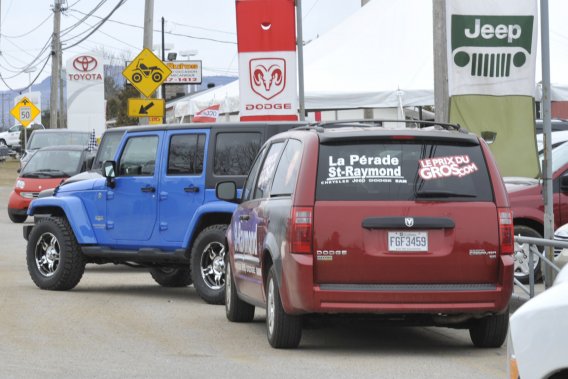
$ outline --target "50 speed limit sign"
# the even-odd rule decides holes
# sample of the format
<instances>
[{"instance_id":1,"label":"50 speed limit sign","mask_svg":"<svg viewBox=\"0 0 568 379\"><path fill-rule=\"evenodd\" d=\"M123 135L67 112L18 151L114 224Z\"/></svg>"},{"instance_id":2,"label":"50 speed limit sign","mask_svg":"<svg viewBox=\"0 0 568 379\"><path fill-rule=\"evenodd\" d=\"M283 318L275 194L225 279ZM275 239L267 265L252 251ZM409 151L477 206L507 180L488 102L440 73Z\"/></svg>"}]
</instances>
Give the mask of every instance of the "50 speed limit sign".
<instances>
[{"instance_id":1,"label":"50 speed limit sign","mask_svg":"<svg viewBox=\"0 0 568 379\"><path fill-rule=\"evenodd\" d=\"M11 109L11 115L15 118L25 127L26 127L40 114L40 110L26 97L23 97L15 106L15 107Z\"/></svg>"}]
</instances>

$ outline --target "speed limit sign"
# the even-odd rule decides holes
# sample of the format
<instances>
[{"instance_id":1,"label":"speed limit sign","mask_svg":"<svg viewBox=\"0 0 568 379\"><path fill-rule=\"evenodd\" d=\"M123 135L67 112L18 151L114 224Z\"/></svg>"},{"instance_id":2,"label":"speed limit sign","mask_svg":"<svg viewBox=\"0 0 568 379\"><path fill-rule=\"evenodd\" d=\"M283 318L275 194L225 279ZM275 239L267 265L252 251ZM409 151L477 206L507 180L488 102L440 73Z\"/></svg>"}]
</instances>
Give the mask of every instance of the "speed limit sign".
<instances>
[{"instance_id":1,"label":"speed limit sign","mask_svg":"<svg viewBox=\"0 0 568 379\"><path fill-rule=\"evenodd\" d=\"M40 114L40 110L26 97L23 97L15 106L15 107L11 109L11 115L15 118L25 127L26 127Z\"/></svg>"}]
</instances>

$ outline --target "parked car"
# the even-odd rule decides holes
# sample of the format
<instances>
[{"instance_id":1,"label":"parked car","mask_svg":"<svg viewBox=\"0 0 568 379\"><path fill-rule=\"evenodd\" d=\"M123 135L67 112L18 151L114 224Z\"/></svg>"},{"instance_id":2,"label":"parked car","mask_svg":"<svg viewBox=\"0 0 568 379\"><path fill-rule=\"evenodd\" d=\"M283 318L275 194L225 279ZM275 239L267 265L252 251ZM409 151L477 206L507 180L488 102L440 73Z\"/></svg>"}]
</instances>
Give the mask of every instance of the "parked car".
<instances>
[{"instance_id":1,"label":"parked car","mask_svg":"<svg viewBox=\"0 0 568 379\"><path fill-rule=\"evenodd\" d=\"M510 320L510 330L507 343L508 357L508 378L518 378L522 379L531 378L561 379L568 378L568 359L566 349L566 341L568 341L568 293L568 267L564 267L557 277L553 286L530 300L513 313Z\"/></svg>"},{"instance_id":2,"label":"parked car","mask_svg":"<svg viewBox=\"0 0 568 379\"><path fill-rule=\"evenodd\" d=\"M28 240L27 259L30 276L39 289L68 290L78 285L87 263L137 264L149 268L151 275L158 284L168 287L184 287L193 283L198 295L208 302L218 304L224 301L225 278L224 271L224 250L225 229L236 206L215 198L215 184L220 180L233 179L241 186L257 152L264 141L275 134L303 124L295 122L226 123L146 126L129 129L121 139L113 160L103 161L104 176L58 186L52 196L39 198L33 201L28 212L36 217L34 225L24 225L24 237ZM50 253L40 241L54 235L60 246L59 255L70 262L66 267L55 265L43 267L41 262Z\"/></svg>"},{"instance_id":3,"label":"parked car","mask_svg":"<svg viewBox=\"0 0 568 379\"><path fill-rule=\"evenodd\" d=\"M557 131L551 132L551 147L554 148L562 144L568 140L568 130L561 131ZM544 134L536 134L537 147L537 151L539 155L543 153L544 149Z\"/></svg>"},{"instance_id":4,"label":"parked car","mask_svg":"<svg viewBox=\"0 0 568 379\"><path fill-rule=\"evenodd\" d=\"M23 127L20 123L9 128L7 131L0 133L0 145L5 145L11 148L20 147L20 135ZM27 127L31 130L44 129L44 126L40 124L31 124Z\"/></svg>"},{"instance_id":5,"label":"parked car","mask_svg":"<svg viewBox=\"0 0 568 379\"><path fill-rule=\"evenodd\" d=\"M227 319L236 322L252 322L256 307L267 308L266 322L268 342L275 348L292 348L298 346L302 331L302 316L308 314L369 313L413 323L468 329L474 346L498 347L505 341L508 324L508 305L513 285L513 224L506 191L493 157L484 141L456 126L448 125L416 129L370 127L363 123L354 122L297 129L273 137L263 145L248 176L241 197L237 201L237 185L229 181L217 184L217 197L240 203L233 215L227 232L226 293L225 303Z\"/></svg>"},{"instance_id":6,"label":"parked car","mask_svg":"<svg viewBox=\"0 0 568 379\"><path fill-rule=\"evenodd\" d=\"M9 198L8 207L8 215L11 221L17 223L23 223L27 218L27 212L29 205L33 199L38 197L39 192L42 190L56 187L63 180L78 173L87 169L92 162L95 152L87 150L84 146L67 145L69 146L52 146L40 149L34 154L27 164L20 172Z\"/></svg>"},{"instance_id":7,"label":"parked car","mask_svg":"<svg viewBox=\"0 0 568 379\"><path fill-rule=\"evenodd\" d=\"M555 263L558 267L562 267L568 263L568 248L555 248L554 251L555 259ZM563 224L560 228L556 229L554 235L554 239L561 242L568 242L568 224Z\"/></svg>"},{"instance_id":8,"label":"parked car","mask_svg":"<svg viewBox=\"0 0 568 379\"><path fill-rule=\"evenodd\" d=\"M505 177L504 181L508 192L514 219L514 231L515 235L539 238L544 238L544 207L542 191L542 181L537 178ZM551 151L554 224L555 229L564 224L568 223L568 144L562 144ZM515 249L515 277L524 283L528 283L529 273L528 254L527 256L518 244L519 249ZM535 255L534 262L535 277L540 277L540 259Z\"/></svg>"},{"instance_id":9,"label":"parked car","mask_svg":"<svg viewBox=\"0 0 568 379\"><path fill-rule=\"evenodd\" d=\"M568 120L558 119L552 119L551 122L551 132L558 131L568 130ZM543 120L541 119L537 119L535 123L536 133L539 134L543 133L544 126L543 125Z\"/></svg>"},{"instance_id":10,"label":"parked car","mask_svg":"<svg viewBox=\"0 0 568 379\"><path fill-rule=\"evenodd\" d=\"M91 132L83 131L77 131L65 129L47 129L43 130L37 130L32 133L29 138L20 159L20 168L24 167L34 153L41 148L50 146L78 145L86 147L88 146L91 136Z\"/></svg>"}]
</instances>

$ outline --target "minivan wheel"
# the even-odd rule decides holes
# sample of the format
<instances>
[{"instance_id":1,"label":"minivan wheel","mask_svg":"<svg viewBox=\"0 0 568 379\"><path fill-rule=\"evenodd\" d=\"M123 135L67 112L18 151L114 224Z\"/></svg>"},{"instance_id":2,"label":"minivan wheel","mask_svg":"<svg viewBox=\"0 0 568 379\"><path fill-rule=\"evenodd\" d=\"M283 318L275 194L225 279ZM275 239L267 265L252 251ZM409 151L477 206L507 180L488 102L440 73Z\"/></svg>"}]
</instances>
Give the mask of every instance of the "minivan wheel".
<instances>
[{"instance_id":1,"label":"minivan wheel","mask_svg":"<svg viewBox=\"0 0 568 379\"><path fill-rule=\"evenodd\" d=\"M514 277L525 284L529 283L529 255L524 253L523 244L515 243L514 260ZM522 225L518 225L514 226L514 236L520 236L536 238L542 238L542 235L534 229L530 227ZM535 282L541 278L540 259L537 255L533 255L534 272ZM542 247L537 247L542 254L543 249Z\"/></svg>"},{"instance_id":2,"label":"minivan wheel","mask_svg":"<svg viewBox=\"0 0 568 379\"><path fill-rule=\"evenodd\" d=\"M470 337L474 345L475 346L481 348L498 348L503 344L507 335L509 320L509 313L508 310L503 313L485 317L479 320L474 321L474 323L469 329Z\"/></svg>"},{"instance_id":3,"label":"minivan wheel","mask_svg":"<svg viewBox=\"0 0 568 379\"><path fill-rule=\"evenodd\" d=\"M169 287L173 288L178 287L185 287L191 285L192 283L190 268L164 267L154 267L150 269L150 273L152 277L160 286L165 287Z\"/></svg>"},{"instance_id":4,"label":"minivan wheel","mask_svg":"<svg viewBox=\"0 0 568 379\"><path fill-rule=\"evenodd\" d=\"M219 224L210 226L201 231L193 244L191 255L191 275L195 289L199 296L208 303L213 304L223 304L225 297L225 256L226 252L225 241L225 232L228 226Z\"/></svg>"},{"instance_id":5,"label":"minivan wheel","mask_svg":"<svg viewBox=\"0 0 568 379\"><path fill-rule=\"evenodd\" d=\"M266 317L267 335L270 345L274 348L297 348L300 342L302 331L302 320L301 316L288 315L283 308L279 292L279 288L276 279L276 273L274 265L270 270L267 280L266 293L267 302Z\"/></svg>"},{"instance_id":6,"label":"minivan wheel","mask_svg":"<svg viewBox=\"0 0 568 379\"><path fill-rule=\"evenodd\" d=\"M86 261L81 251L70 226L65 218L57 217L45 217L37 220L29 236L26 253L28 270L33 281L40 289L55 290L68 290L74 288L79 282L84 272Z\"/></svg>"},{"instance_id":7,"label":"minivan wheel","mask_svg":"<svg viewBox=\"0 0 568 379\"><path fill-rule=\"evenodd\" d=\"M226 261L226 276L225 299L226 316L229 321L236 322L250 322L254 319L255 307L243 301L238 297L228 258Z\"/></svg>"}]
</instances>

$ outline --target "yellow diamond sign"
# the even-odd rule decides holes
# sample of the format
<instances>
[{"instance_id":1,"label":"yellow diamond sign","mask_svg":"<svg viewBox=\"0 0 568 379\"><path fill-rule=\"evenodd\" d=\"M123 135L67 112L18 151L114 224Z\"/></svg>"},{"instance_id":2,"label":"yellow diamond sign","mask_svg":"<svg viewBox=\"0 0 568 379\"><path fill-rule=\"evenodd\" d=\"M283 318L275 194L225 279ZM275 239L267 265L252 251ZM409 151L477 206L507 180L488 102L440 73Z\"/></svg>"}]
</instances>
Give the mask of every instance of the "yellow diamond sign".
<instances>
[{"instance_id":1,"label":"yellow diamond sign","mask_svg":"<svg viewBox=\"0 0 568 379\"><path fill-rule=\"evenodd\" d=\"M145 48L134 59L123 71L123 76L140 92L146 97L150 97L153 92L162 84L171 73L171 70L149 49Z\"/></svg>"},{"instance_id":2,"label":"yellow diamond sign","mask_svg":"<svg viewBox=\"0 0 568 379\"><path fill-rule=\"evenodd\" d=\"M10 111L11 115L15 118L25 127L27 127L41 112L27 97L23 97Z\"/></svg>"}]
</instances>

